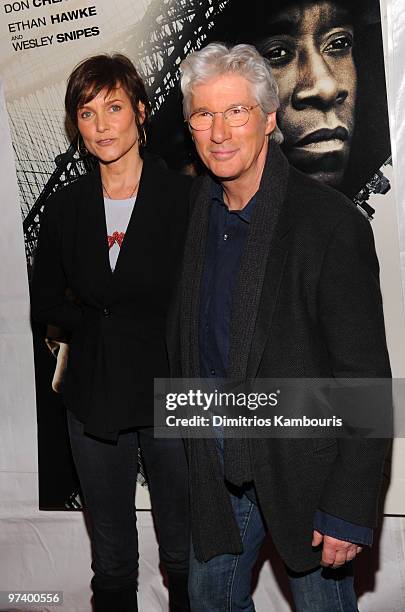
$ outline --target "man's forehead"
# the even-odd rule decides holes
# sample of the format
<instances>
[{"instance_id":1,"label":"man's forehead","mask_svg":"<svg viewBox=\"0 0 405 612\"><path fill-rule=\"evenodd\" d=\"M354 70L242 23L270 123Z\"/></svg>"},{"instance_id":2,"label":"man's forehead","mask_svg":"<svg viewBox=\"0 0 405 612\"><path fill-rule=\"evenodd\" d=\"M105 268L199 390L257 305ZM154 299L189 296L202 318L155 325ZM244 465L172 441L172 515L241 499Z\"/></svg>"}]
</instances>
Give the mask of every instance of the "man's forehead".
<instances>
[{"instance_id":1,"label":"man's forehead","mask_svg":"<svg viewBox=\"0 0 405 612\"><path fill-rule=\"evenodd\" d=\"M343 2L333 2L329 0L319 1L310 1L300 2L296 0L285 3L265 18L265 27L262 28L264 35L290 34L291 35L305 33L309 31L329 29L345 25L349 25L353 22L351 11L347 5Z\"/></svg>"},{"instance_id":2,"label":"man's forehead","mask_svg":"<svg viewBox=\"0 0 405 612\"><path fill-rule=\"evenodd\" d=\"M208 99L214 96L218 96L218 102L223 103L231 101L232 105L240 105L247 104L251 98L254 90L253 84L243 76L237 73L230 71L213 77L199 83L197 82L192 89L192 99L194 103L198 103L203 100Z\"/></svg>"}]
</instances>

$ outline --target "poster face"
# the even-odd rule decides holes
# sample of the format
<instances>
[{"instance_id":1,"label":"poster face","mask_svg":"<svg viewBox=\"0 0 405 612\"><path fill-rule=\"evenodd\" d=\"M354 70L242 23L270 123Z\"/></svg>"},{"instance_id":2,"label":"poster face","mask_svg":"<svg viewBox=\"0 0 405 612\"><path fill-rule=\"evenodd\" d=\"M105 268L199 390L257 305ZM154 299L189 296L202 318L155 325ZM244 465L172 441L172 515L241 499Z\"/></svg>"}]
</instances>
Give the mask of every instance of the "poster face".
<instances>
[{"instance_id":1,"label":"poster face","mask_svg":"<svg viewBox=\"0 0 405 612\"><path fill-rule=\"evenodd\" d=\"M19 205L22 214L28 269L31 265L44 204L49 195L91 169L91 163L76 152L76 141L66 122L63 103L67 77L78 62L91 55L116 51L129 55L144 79L153 110L147 149L178 170L193 166L196 160L191 140L183 120L178 82L180 61L190 52L214 40L255 44L269 61L279 87L280 103L277 119L285 139L283 149L292 164L315 179L328 184L348 195L367 217L373 217L373 207L383 205L384 198L380 195L370 204L369 195L390 193L390 182L384 175L385 165L391 160L379 1L374 0L186 0L20 0L1 3L1 71L4 87L20 195ZM41 507L64 508L77 484L70 461L60 395L53 393L50 385L56 361L43 342L44 329L35 329L38 416L39 428Z\"/></svg>"},{"instance_id":2,"label":"poster face","mask_svg":"<svg viewBox=\"0 0 405 612\"><path fill-rule=\"evenodd\" d=\"M344 192L352 198L390 157L389 131L379 1L355 2L344 0L303 1L299 0L276 0L269 3L255 0L250 13L253 20L247 35L269 61L279 87L280 107L277 120L285 138L284 149L291 163L303 172ZM242 3L238 3L242 15Z\"/></svg>"},{"instance_id":3,"label":"poster face","mask_svg":"<svg viewBox=\"0 0 405 612\"><path fill-rule=\"evenodd\" d=\"M285 149L292 164L315 179L339 188L347 169L353 137L357 96L357 72L354 56L354 25L350 9L334 2L297 5L293 3L281 5L265 18L266 27L258 33L258 44L264 56L268 58L279 87L280 104L279 117L280 128L285 136Z\"/></svg>"}]
</instances>

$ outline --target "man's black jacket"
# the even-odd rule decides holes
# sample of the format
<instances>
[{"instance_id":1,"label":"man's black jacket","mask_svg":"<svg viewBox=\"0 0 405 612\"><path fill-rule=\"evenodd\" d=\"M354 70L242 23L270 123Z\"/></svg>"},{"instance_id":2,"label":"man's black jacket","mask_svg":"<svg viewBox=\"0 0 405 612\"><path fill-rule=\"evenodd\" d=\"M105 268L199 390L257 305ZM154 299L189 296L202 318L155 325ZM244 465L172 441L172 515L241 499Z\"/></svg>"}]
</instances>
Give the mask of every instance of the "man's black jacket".
<instances>
[{"instance_id":1,"label":"man's black jacket","mask_svg":"<svg viewBox=\"0 0 405 612\"><path fill-rule=\"evenodd\" d=\"M343 195L314 181L291 167L277 145L271 143L256 202L234 295L230 333L229 378L389 378L391 374L386 344L381 295L379 285L379 268L370 224ZM388 441L379 439L254 439L249 444L256 491L271 535L285 563L295 571L305 571L320 564L320 552L311 548L314 514L317 508L353 523L373 527L376 523L378 498ZM212 178L205 176L194 191L192 216L187 237L181 284L169 327L168 340L172 376L199 377L198 319L200 289L211 200ZM197 558L206 560L218 554L241 552L241 542L212 440L190 440L187 444L189 458L193 541Z\"/></svg>"}]
</instances>

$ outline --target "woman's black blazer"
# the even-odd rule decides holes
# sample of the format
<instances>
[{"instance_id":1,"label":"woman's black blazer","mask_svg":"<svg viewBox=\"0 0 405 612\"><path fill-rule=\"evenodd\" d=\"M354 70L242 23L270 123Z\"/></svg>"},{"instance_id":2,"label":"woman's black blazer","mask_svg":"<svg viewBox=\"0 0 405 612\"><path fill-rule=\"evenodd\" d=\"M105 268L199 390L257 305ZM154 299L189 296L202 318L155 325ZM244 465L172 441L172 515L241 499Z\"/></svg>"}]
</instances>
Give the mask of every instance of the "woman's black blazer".
<instances>
[{"instance_id":1,"label":"woman's black blazer","mask_svg":"<svg viewBox=\"0 0 405 612\"><path fill-rule=\"evenodd\" d=\"M64 403L84 424L87 432L111 439L119 429L153 424L153 378L168 376L168 366L165 342L165 326L168 307L183 251L183 245L188 216L189 178L165 170L151 161L145 160L137 197L114 273L110 269L103 196L99 169L85 176L55 194L48 200L42 220L32 279L31 294L33 319L58 326L70 334L69 360L64 383Z\"/></svg>"}]
</instances>

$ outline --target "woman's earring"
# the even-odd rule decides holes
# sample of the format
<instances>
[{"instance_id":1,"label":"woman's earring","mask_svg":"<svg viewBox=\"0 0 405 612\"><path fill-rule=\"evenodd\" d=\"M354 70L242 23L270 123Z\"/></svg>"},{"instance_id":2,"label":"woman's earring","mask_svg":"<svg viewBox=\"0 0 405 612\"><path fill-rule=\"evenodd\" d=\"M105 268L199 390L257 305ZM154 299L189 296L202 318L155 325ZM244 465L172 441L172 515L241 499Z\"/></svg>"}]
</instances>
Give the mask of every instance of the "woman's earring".
<instances>
[{"instance_id":1,"label":"woman's earring","mask_svg":"<svg viewBox=\"0 0 405 612\"><path fill-rule=\"evenodd\" d=\"M146 131L144 126L143 123L140 127L139 132L139 146L141 147L145 147L147 142L147 140Z\"/></svg>"},{"instance_id":2,"label":"woman's earring","mask_svg":"<svg viewBox=\"0 0 405 612\"><path fill-rule=\"evenodd\" d=\"M77 143L76 150L80 158L86 157L89 153L87 149L81 136L80 132L79 131L77 138Z\"/></svg>"}]
</instances>

